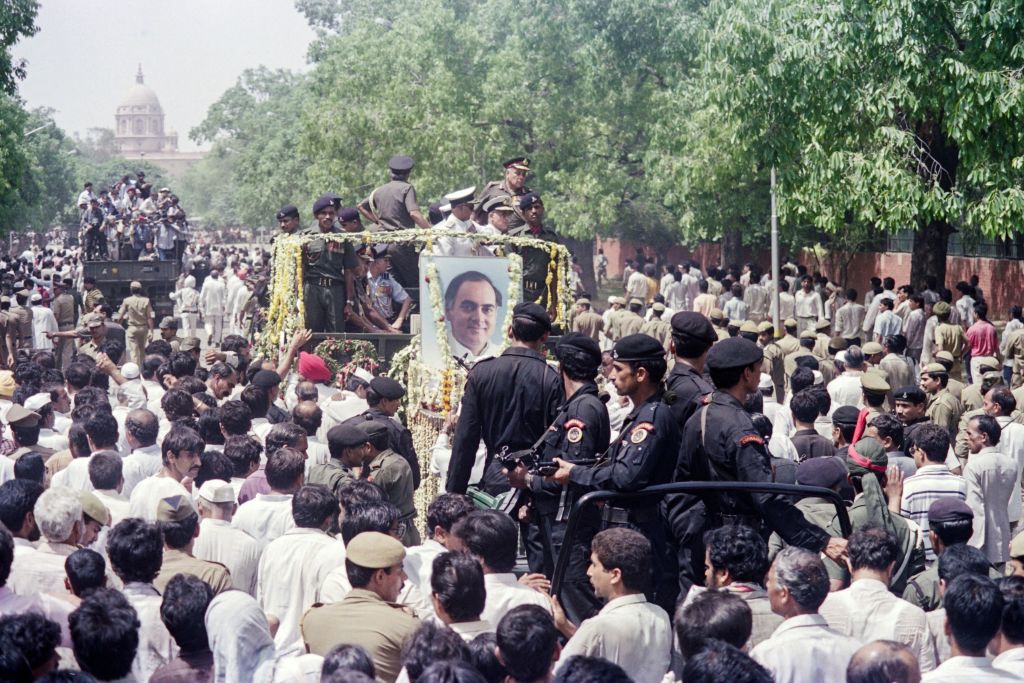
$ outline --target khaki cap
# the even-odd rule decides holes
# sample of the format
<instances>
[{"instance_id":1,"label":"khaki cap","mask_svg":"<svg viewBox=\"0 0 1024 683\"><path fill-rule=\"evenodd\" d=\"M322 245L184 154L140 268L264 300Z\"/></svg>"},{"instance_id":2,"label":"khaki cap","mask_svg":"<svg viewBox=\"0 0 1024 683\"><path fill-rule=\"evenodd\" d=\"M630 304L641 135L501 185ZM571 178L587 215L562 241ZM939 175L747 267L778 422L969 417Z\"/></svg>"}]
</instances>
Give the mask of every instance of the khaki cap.
<instances>
[{"instance_id":1,"label":"khaki cap","mask_svg":"<svg viewBox=\"0 0 1024 683\"><path fill-rule=\"evenodd\" d=\"M936 359L945 361L951 363L955 363L956 359L951 352L944 350L935 354Z\"/></svg>"},{"instance_id":2,"label":"khaki cap","mask_svg":"<svg viewBox=\"0 0 1024 683\"><path fill-rule=\"evenodd\" d=\"M884 353L884 349L880 343L874 341L870 341L863 345L862 350L865 356L870 356L879 353Z\"/></svg>"},{"instance_id":3,"label":"khaki cap","mask_svg":"<svg viewBox=\"0 0 1024 683\"><path fill-rule=\"evenodd\" d=\"M161 522L177 522L182 521L197 513L189 496L183 495L176 495L159 500L157 508L156 521Z\"/></svg>"},{"instance_id":4,"label":"khaki cap","mask_svg":"<svg viewBox=\"0 0 1024 683\"><path fill-rule=\"evenodd\" d=\"M389 535L378 532L362 532L354 537L346 547L346 558L354 564L364 568L373 569L379 569L391 567L403 562L406 554L404 546L396 539Z\"/></svg>"},{"instance_id":5,"label":"khaki cap","mask_svg":"<svg viewBox=\"0 0 1024 683\"><path fill-rule=\"evenodd\" d=\"M948 303L943 301L939 301L933 305L932 310L936 315L946 315L951 312L951 308Z\"/></svg>"},{"instance_id":6,"label":"khaki cap","mask_svg":"<svg viewBox=\"0 0 1024 683\"><path fill-rule=\"evenodd\" d=\"M815 330L821 331L826 329L831 326L831 322L829 320L823 319L816 322L815 326Z\"/></svg>"},{"instance_id":7,"label":"khaki cap","mask_svg":"<svg viewBox=\"0 0 1024 683\"><path fill-rule=\"evenodd\" d=\"M198 338L194 337L189 337L179 343L179 351L187 351L198 350L201 346L201 342Z\"/></svg>"},{"instance_id":8,"label":"khaki cap","mask_svg":"<svg viewBox=\"0 0 1024 683\"><path fill-rule=\"evenodd\" d=\"M80 501L83 513L94 520L98 522L103 526L110 526L111 522L111 516L108 509L92 491L84 491L80 493Z\"/></svg>"},{"instance_id":9,"label":"khaki cap","mask_svg":"<svg viewBox=\"0 0 1024 683\"><path fill-rule=\"evenodd\" d=\"M710 313L710 319L713 320L720 321L725 319L725 314L721 309L715 308Z\"/></svg>"},{"instance_id":10,"label":"khaki cap","mask_svg":"<svg viewBox=\"0 0 1024 683\"><path fill-rule=\"evenodd\" d=\"M744 321L739 330L742 333L751 333L758 334L758 326L752 321Z\"/></svg>"},{"instance_id":11,"label":"khaki cap","mask_svg":"<svg viewBox=\"0 0 1024 683\"><path fill-rule=\"evenodd\" d=\"M577 305L590 305L591 303L590 299L585 298L581 298L575 301L576 306Z\"/></svg>"},{"instance_id":12,"label":"khaki cap","mask_svg":"<svg viewBox=\"0 0 1024 683\"><path fill-rule=\"evenodd\" d=\"M23 406L18 404L12 404L5 415L5 421L10 425L20 427L33 427L38 425L40 417L37 413L29 410Z\"/></svg>"},{"instance_id":13,"label":"khaki cap","mask_svg":"<svg viewBox=\"0 0 1024 683\"><path fill-rule=\"evenodd\" d=\"M999 370L1000 364L996 358L989 356L983 356L972 359L972 362L978 365L979 370Z\"/></svg>"},{"instance_id":14,"label":"khaki cap","mask_svg":"<svg viewBox=\"0 0 1024 683\"><path fill-rule=\"evenodd\" d=\"M877 393L887 393L891 388L886 379L879 374L874 372L866 372L861 375L860 383L863 389L868 392Z\"/></svg>"},{"instance_id":15,"label":"khaki cap","mask_svg":"<svg viewBox=\"0 0 1024 683\"><path fill-rule=\"evenodd\" d=\"M926 374L948 374L947 369L942 365L938 363L930 363L923 368L922 372Z\"/></svg>"},{"instance_id":16,"label":"khaki cap","mask_svg":"<svg viewBox=\"0 0 1024 683\"><path fill-rule=\"evenodd\" d=\"M171 316L166 316L161 319L159 325L159 329L178 329L178 320Z\"/></svg>"},{"instance_id":17,"label":"khaki cap","mask_svg":"<svg viewBox=\"0 0 1024 683\"><path fill-rule=\"evenodd\" d=\"M848 344L844 337L836 336L830 339L828 344L829 348L837 350L837 351L844 350L848 347Z\"/></svg>"},{"instance_id":18,"label":"khaki cap","mask_svg":"<svg viewBox=\"0 0 1024 683\"><path fill-rule=\"evenodd\" d=\"M13 377L13 372L9 370L0 370L0 397L12 397L16 387L16 383Z\"/></svg>"},{"instance_id":19,"label":"khaki cap","mask_svg":"<svg viewBox=\"0 0 1024 683\"><path fill-rule=\"evenodd\" d=\"M799 335L799 339L805 339L816 340L817 336L814 331L808 330L803 330Z\"/></svg>"},{"instance_id":20,"label":"khaki cap","mask_svg":"<svg viewBox=\"0 0 1024 683\"><path fill-rule=\"evenodd\" d=\"M130 288L137 289L142 289L142 285L141 282L137 281L132 281L130 284Z\"/></svg>"},{"instance_id":21,"label":"khaki cap","mask_svg":"<svg viewBox=\"0 0 1024 683\"><path fill-rule=\"evenodd\" d=\"M797 321L793 318L788 318L783 321L783 326L786 327L796 327L797 325Z\"/></svg>"},{"instance_id":22,"label":"khaki cap","mask_svg":"<svg viewBox=\"0 0 1024 683\"><path fill-rule=\"evenodd\" d=\"M103 325L103 321L102 317L96 314L90 314L83 317L82 323L85 327L92 328L99 327Z\"/></svg>"},{"instance_id":23,"label":"khaki cap","mask_svg":"<svg viewBox=\"0 0 1024 683\"><path fill-rule=\"evenodd\" d=\"M656 312L664 312L666 309L665 305L659 302L657 302L652 305L652 310Z\"/></svg>"},{"instance_id":24,"label":"khaki cap","mask_svg":"<svg viewBox=\"0 0 1024 683\"><path fill-rule=\"evenodd\" d=\"M630 306L634 305L638 305L642 306L644 305L644 301L638 298L633 298L629 300L629 304Z\"/></svg>"},{"instance_id":25,"label":"khaki cap","mask_svg":"<svg viewBox=\"0 0 1024 683\"><path fill-rule=\"evenodd\" d=\"M763 321L757 325L757 333L763 333L771 331L774 331L774 326L771 322L767 321Z\"/></svg>"}]
</instances>

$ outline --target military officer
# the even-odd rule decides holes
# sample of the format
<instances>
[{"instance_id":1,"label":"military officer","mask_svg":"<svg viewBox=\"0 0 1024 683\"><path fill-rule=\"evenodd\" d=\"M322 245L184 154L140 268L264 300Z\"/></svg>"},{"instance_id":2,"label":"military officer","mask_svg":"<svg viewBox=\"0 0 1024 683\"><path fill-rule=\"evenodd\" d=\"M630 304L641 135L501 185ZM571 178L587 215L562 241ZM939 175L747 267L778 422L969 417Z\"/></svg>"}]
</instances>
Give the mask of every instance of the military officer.
<instances>
[{"instance_id":1,"label":"military officer","mask_svg":"<svg viewBox=\"0 0 1024 683\"><path fill-rule=\"evenodd\" d=\"M660 302L656 302L651 306L652 312L651 319L647 321L641 326L640 333L646 334L662 342L667 353L671 343L672 330L670 323L662 319L666 309L665 305Z\"/></svg>"},{"instance_id":2,"label":"military officer","mask_svg":"<svg viewBox=\"0 0 1024 683\"><path fill-rule=\"evenodd\" d=\"M160 337L171 345L172 350L176 352L180 350L180 345L183 340L178 334L178 320L170 316L165 316L160 320L159 327Z\"/></svg>"},{"instance_id":3,"label":"military officer","mask_svg":"<svg viewBox=\"0 0 1024 683\"><path fill-rule=\"evenodd\" d=\"M366 397L369 409L363 413L347 420L342 424L350 424L358 426L367 421L377 421L385 425L388 431L390 448L405 459L412 471L414 489L419 487L421 476L419 461L412 440L411 432L395 417L400 407L400 401L406 392L400 383L389 377L379 376L373 378L369 384Z\"/></svg>"},{"instance_id":4,"label":"military officer","mask_svg":"<svg viewBox=\"0 0 1024 683\"><path fill-rule=\"evenodd\" d=\"M465 494L481 438L486 446L487 458L481 489L493 494L508 490L508 481L493 458L500 451L512 452L529 449L540 437L552 422L563 399L563 390L557 374L545 361L543 349L551 330L551 322L546 309L534 303L522 302L513 309L513 319L509 330L510 346L500 356L486 358L477 362L469 372L455 432L446 486L448 492Z\"/></svg>"},{"instance_id":5,"label":"military officer","mask_svg":"<svg viewBox=\"0 0 1024 683\"><path fill-rule=\"evenodd\" d=\"M707 365L716 389L687 423L683 433L675 475L677 481L741 481L769 483L773 481L770 458L764 438L758 433L743 405L748 395L758 391L764 353L757 345L744 338L738 337L718 342L708 354ZM837 562L845 553L846 540L832 538L823 530L808 522L786 497L764 493L719 493L705 496L708 524L713 527L736 523L776 532L789 544L824 553Z\"/></svg>"},{"instance_id":6,"label":"military officer","mask_svg":"<svg viewBox=\"0 0 1024 683\"><path fill-rule=\"evenodd\" d=\"M303 247L304 261L304 276L303 291L305 302L306 316L305 327L314 332L331 332L343 330L344 318L352 312L349 293L354 291L352 284L352 271L357 264L357 256L351 244L321 239L314 239ZM342 232L335 224L336 214L333 197L325 195L314 202L313 212L317 222L316 228L308 228L301 234L338 234Z\"/></svg>"},{"instance_id":7,"label":"military officer","mask_svg":"<svg viewBox=\"0 0 1024 683\"><path fill-rule=\"evenodd\" d=\"M538 446L543 462L552 462L556 457L574 463L593 459L608 448L610 436L609 413L598 395L596 380L601 361L601 351L596 341L585 334L574 332L563 336L556 347L555 354L559 362L559 374L565 400ZM563 541L566 520L575 500L583 491L575 485L561 486L538 475L530 474L521 464L512 471L506 473L512 486L530 490L536 519L530 530L539 533L538 542L526 546L531 571L542 572L550 577ZM597 519L589 518L573 540L573 548L566 581L569 593L562 596L563 606L578 617L585 618L595 612L597 604L589 587L586 571L589 561L589 548L592 537L597 531Z\"/></svg>"},{"instance_id":8,"label":"military officer","mask_svg":"<svg viewBox=\"0 0 1024 683\"><path fill-rule=\"evenodd\" d=\"M27 308L29 299L31 293L26 289L21 289L15 293L15 305L11 306L8 312L7 339L8 355L7 361L10 368L14 368L18 360L18 352L22 350L29 352L33 347L33 317L31 311Z\"/></svg>"},{"instance_id":9,"label":"military officer","mask_svg":"<svg viewBox=\"0 0 1024 683\"><path fill-rule=\"evenodd\" d=\"M904 427L904 440L900 450L907 454L911 452L914 443L913 434L919 426L931 422L925 414L927 407L927 397L924 391L918 386L911 385L898 388L893 391L894 412Z\"/></svg>"},{"instance_id":10,"label":"military officer","mask_svg":"<svg viewBox=\"0 0 1024 683\"><path fill-rule=\"evenodd\" d=\"M160 571L152 583L161 591L165 590L168 583L176 574L189 574L197 577L209 585L215 594L232 589L231 574L225 565L215 562L201 560L192 556L192 547L199 528L199 516L189 496L183 495L174 495L160 500L157 504L156 520L164 537L165 544Z\"/></svg>"},{"instance_id":11,"label":"military officer","mask_svg":"<svg viewBox=\"0 0 1024 683\"><path fill-rule=\"evenodd\" d=\"M554 303L548 301L548 287L546 282L550 265L550 254L548 250L531 247L518 247L513 249L523 257L523 277L524 301L540 303L550 310ZM517 207L522 214L531 216L532 223L524 222L515 227L510 219L509 235L535 238L555 242L557 235L542 226L543 204L539 192L529 192L519 197ZM551 294L555 293L553 286Z\"/></svg>"},{"instance_id":12,"label":"military officer","mask_svg":"<svg viewBox=\"0 0 1024 683\"><path fill-rule=\"evenodd\" d=\"M963 411L962 404L949 391L947 387L949 376L948 372L944 366L938 363L931 363L923 368L920 380L920 386L928 396L928 405L925 414L932 422L943 427L949 432L951 441L955 440L960 417Z\"/></svg>"},{"instance_id":13,"label":"military officer","mask_svg":"<svg viewBox=\"0 0 1024 683\"><path fill-rule=\"evenodd\" d=\"M389 232L417 227L430 230L431 225L423 215L418 204L415 187L409 183L409 177L415 161L409 156L400 155L391 157L389 164L391 181L374 189L371 193L357 208L362 215L381 230ZM414 288L418 286L418 256L415 248L404 245L392 245L395 250L389 252L392 257L392 271L397 281L405 288Z\"/></svg>"},{"instance_id":14,"label":"military officer","mask_svg":"<svg viewBox=\"0 0 1024 683\"><path fill-rule=\"evenodd\" d=\"M153 324L154 314L151 303L149 298L142 295L142 286L140 282L134 280L130 285L131 295L124 299L118 313L118 322L123 324L127 319L127 337L132 361L142 367L144 352Z\"/></svg>"},{"instance_id":15,"label":"military officer","mask_svg":"<svg viewBox=\"0 0 1024 683\"><path fill-rule=\"evenodd\" d=\"M710 395L715 389L704 377L707 354L717 340L717 335L708 319L698 312L684 311L675 314L671 319L672 331L671 350L676 360L667 380L668 391L676 396L671 408L680 432L706 396ZM665 515L672 533L669 543L674 550L679 576L679 589L683 596L702 575L704 556L703 552L704 510L703 502L697 496L681 494L665 497Z\"/></svg>"},{"instance_id":16,"label":"military officer","mask_svg":"<svg viewBox=\"0 0 1024 683\"><path fill-rule=\"evenodd\" d=\"M399 522L403 527L401 541L407 547L419 545L421 540L414 522L416 512L413 500L414 489L412 469L407 461L388 446L389 440L388 427L380 421L372 420L361 423L359 427L364 434L363 455L363 464L360 471L360 478L372 482L382 490L387 500L398 508L400 515Z\"/></svg>"},{"instance_id":17,"label":"military officer","mask_svg":"<svg viewBox=\"0 0 1024 683\"><path fill-rule=\"evenodd\" d=\"M355 479L352 468L362 466L362 448L366 441L366 433L354 424L342 424L332 427L327 433L327 444L331 459L326 463L313 465L310 470L305 483L323 485L330 489L337 498L340 486Z\"/></svg>"},{"instance_id":18,"label":"military officer","mask_svg":"<svg viewBox=\"0 0 1024 683\"><path fill-rule=\"evenodd\" d=\"M600 335L604 327L604 319L598 314L591 309L591 303L589 299L581 298L575 302L576 310L576 314L573 321L573 331L583 333L590 337L596 342L600 342Z\"/></svg>"},{"instance_id":19,"label":"military officer","mask_svg":"<svg viewBox=\"0 0 1024 683\"><path fill-rule=\"evenodd\" d=\"M277 234L290 235L297 233L300 227L300 216L298 208L294 205L288 204L283 207L276 213L276 217L280 232Z\"/></svg>"},{"instance_id":20,"label":"military officer","mask_svg":"<svg viewBox=\"0 0 1024 683\"><path fill-rule=\"evenodd\" d=\"M525 157L514 157L504 162L503 166L505 170L503 180L488 182L481 191L476 201L477 206L488 206L490 201L495 198L503 198L516 199L532 191L524 184L530 171L530 160ZM508 220L508 229L519 228L526 223L521 210L514 200L511 204L515 210Z\"/></svg>"}]
</instances>

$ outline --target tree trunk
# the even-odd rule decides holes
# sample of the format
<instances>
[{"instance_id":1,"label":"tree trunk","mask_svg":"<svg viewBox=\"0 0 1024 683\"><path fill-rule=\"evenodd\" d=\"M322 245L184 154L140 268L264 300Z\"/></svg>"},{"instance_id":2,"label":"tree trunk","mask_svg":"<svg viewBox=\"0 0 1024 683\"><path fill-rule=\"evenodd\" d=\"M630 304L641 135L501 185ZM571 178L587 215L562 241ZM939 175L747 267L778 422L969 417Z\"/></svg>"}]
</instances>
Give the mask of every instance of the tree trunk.
<instances>
[{"instance_id":1,"label":"tree trunk","mask_svg":"<svg viewBox=\"0 0 1024 683\"><path fill-rule=\"evenodd\" d=\"M721 255L720 264L723 268L727 268L732 265L739 266L742 260L742 233L740 229L736 228L729 228L724 230L721 242Z\"/></svg>"},{"instance_id":2,"label":"tree trunk","mask_svg":"<svg viewBox=\"0 0 1024 683\"><path fill-rule=\"evenodd\" d=\"M940 288L944 286L946 271L946 261L948 238L954 231L954 227L944 221L932 221L923 225L915 232L912 255L911 272L910 280L916 291L921 291L925 289L925 276L930 275L935 276Z\"/></svg>"},{"instance_id":3,"label":"tree trunk","mask_svg":"<svg viewBox=\"0 0 1024 683\"><path fill-rule=\"evenodd\" d=\"M594 259L594 238L580 239L564 237L562 241L573 256L577 258L582 270L581 278L585 289L592 299L598 296L598 289L595 276Z\"/></svg>"}]
</instances>

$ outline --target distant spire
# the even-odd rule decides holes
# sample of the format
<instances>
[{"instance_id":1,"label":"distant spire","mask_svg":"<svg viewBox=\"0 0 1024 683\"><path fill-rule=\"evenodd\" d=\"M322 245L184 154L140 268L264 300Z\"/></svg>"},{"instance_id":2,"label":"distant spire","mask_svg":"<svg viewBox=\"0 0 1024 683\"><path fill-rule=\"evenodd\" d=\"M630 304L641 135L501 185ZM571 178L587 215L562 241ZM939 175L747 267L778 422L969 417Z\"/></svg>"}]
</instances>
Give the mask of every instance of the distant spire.
<instances>
[{"instance_id":1,"label":"distant spire","mask_svg":"<svg viewBox=\"0 0 1024 683\"><path fill-rule=\"evenodd\" d=\"M138 71L136 77L136 81L139 85L144 83L143 74L140 62L138 66Z\"/></svg>"}]
</instances>

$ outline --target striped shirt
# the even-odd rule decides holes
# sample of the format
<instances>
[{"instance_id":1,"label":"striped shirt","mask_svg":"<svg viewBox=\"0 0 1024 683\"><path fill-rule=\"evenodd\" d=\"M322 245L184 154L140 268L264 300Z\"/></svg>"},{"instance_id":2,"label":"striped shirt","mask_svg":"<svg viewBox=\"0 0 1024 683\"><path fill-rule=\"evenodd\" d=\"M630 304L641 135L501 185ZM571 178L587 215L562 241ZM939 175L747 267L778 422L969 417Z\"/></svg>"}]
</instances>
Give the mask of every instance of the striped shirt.
<instances>
[{"instance_id":1,"label":"striped shirt","mask_svg":"<svg viewBox=\"0 0 1024 683\"><path fill-rule=\"evenodd\" d=\"M929 464L918 469L917 473L904 481L901 503L901 515L918 524L922 531L927 560L934 561L936 557L932 549L928 533L928 510L933 503L942 498L950 496L957 496L962 500L966 500L967 489L966 482L961 476L953 474L945 464Z\"/></svg>"}]
</instances>

